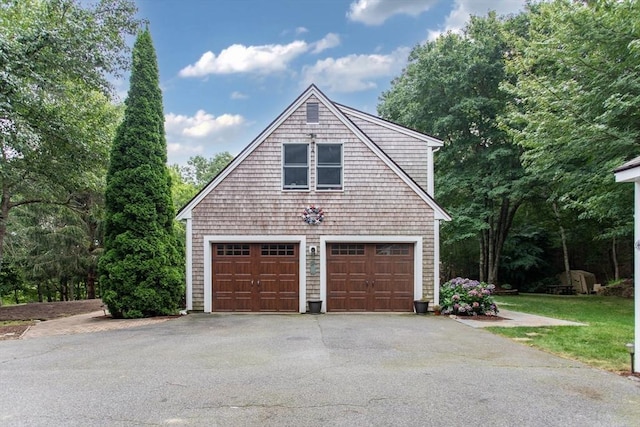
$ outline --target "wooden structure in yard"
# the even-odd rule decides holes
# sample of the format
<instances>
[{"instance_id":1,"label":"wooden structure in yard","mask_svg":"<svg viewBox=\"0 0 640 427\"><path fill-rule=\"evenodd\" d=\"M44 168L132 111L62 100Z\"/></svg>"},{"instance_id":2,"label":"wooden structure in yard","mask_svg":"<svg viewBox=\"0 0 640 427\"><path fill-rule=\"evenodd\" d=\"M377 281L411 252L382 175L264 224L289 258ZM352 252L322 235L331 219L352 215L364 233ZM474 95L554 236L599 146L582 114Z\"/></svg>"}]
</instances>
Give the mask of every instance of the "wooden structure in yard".
<instances>
[{"instance_id":1,"label":"wooden structure in yard","mask_svg":"<svg viewBox=\"0 0 640 427\"><path fill-rule=\"evenodd\" d=\"M640 362L640 156L620 166L615 171L615 178L617 182L630 182L634 183L634 244L635 248L634 259L634 312L635 316L634 335L634 342L635 346L634 353L634 362L635 372L639 372Z\"/></svg>"},{"instance_id":2,"label":"wooden structure in yard","mask_svg":"<svg viewBox=\"0 0 640 427\"><path fill-rule=\"evenodd\" d=\"M412 311L412 301L426 296L431 302L438 301L439 281L439 222L451 218L434 200L433 154L443 144L440 140L329 100L316 86L311 85L219 174L179 212L177 218L186 221L187 239L187 306L188 310L208 312L235 311L306 312L309 300L322 300L322 311Z\"/></svg>"}]
</instances>

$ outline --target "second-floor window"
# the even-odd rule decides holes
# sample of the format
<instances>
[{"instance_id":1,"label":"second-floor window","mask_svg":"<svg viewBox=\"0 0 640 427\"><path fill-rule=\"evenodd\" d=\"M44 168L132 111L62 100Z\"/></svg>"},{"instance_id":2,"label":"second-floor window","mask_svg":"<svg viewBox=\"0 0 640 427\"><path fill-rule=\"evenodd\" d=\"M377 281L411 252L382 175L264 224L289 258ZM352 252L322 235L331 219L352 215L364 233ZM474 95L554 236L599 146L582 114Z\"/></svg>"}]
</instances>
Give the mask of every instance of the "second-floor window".
<instances>
[{"instance_id":1,"label":"second-floor window","mask_svg":"<svg viewBox=\"0 0 640 427\"><path fill-rule=\"evenodd\" d=\"M288 190L309 190L309 144L294 143L292 144L283 144L283 189Z\"/></svg>"},{"instance_id":2,"label":"second-floor window","mask_svg":"<svg viewBox=\"0 0 640 427\"><path fill-rule=\"evenodd\" d=\"M342 144L323 143L317 145L317 157L316 190L341 190L343 178L343 155Z\"/></svg>"}]
</instances>

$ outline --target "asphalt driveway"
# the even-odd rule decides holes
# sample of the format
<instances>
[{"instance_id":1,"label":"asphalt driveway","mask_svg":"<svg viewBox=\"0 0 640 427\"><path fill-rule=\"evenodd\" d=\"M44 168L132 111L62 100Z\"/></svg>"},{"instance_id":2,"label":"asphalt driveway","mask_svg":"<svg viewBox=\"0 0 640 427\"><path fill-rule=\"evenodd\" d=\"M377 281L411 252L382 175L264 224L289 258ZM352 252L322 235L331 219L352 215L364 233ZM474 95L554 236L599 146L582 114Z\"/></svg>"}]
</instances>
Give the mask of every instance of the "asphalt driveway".
<instances>
[{"instance_id":1,"label":"asphalt driveway","mask_svg":"<svg viewBox=\"0 0 640 427\"><path fill-rule=\"evenodd\" d=\"M106 426L159 425L245 426L249 425L440 426L458 425L529 426L637 426L640 419L640 383L563 359L442 317L392 314L328 315L190 315L171 321L118 330L0 342L0 426Z\"/></svg>"}]
</instances>

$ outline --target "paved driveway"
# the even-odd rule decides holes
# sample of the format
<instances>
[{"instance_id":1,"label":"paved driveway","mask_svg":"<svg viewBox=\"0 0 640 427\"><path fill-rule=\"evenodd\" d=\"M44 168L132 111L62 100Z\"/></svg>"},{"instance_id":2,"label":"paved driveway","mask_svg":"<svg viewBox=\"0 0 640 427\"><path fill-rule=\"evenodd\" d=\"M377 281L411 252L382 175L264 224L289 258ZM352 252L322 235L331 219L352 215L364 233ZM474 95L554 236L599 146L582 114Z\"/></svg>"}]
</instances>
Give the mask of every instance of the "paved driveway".
<instances>
[{"instance_id":1,"label":"paved driveway","mask_svg":"<svg viewBox=\"0 0 640 427\"><path fill-rule=\"evenodd\" d=\"M191 315L162 323L111 331L0 342L0 426L59 426L199 425L208 426L282 425L301 426L338 425L413 426L486 425L499 426L637 426L640 421L640 383L556 357L443 317L397 314L331 315Z\"/></svg>"}]
</instances>

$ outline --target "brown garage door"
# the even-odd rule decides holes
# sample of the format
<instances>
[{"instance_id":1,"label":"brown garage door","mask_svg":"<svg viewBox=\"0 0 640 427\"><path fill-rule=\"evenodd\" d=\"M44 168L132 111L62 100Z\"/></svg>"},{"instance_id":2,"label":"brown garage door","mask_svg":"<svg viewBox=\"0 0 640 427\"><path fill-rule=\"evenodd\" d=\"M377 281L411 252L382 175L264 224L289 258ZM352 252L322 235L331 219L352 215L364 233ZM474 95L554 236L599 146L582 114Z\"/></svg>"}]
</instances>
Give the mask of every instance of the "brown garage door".
<instances>
[{"instance_id":1,"label":"brown garage door","mask_svg":"<svg viewBox=\"0 0 640 427\"><path fill-rule=\"evenodd\" d=\"M299 245L291 243L221 243L213 245L212 256L212 311L249 311L298 312L299 284Z\"/></svg>"},{"instance_id":2,"label":"brown garage door","mask_svg":"<svg viewBox=\"0 0 640 427\"><path fill-rule=\"evenodd\" d=\"M413 244L394 244L334 243L328 245L327 258L327 311L413 311L414 279L414 251Z\"/></svg>"}]
</instances>

